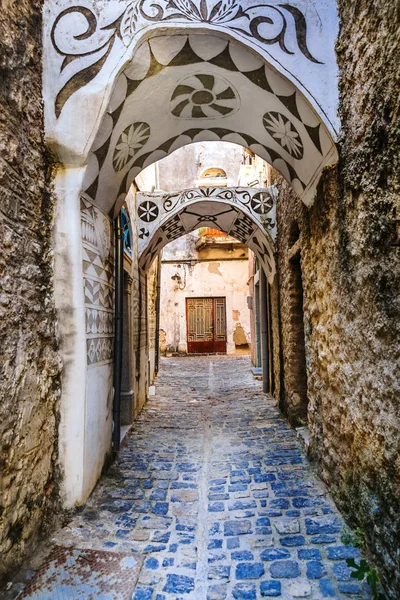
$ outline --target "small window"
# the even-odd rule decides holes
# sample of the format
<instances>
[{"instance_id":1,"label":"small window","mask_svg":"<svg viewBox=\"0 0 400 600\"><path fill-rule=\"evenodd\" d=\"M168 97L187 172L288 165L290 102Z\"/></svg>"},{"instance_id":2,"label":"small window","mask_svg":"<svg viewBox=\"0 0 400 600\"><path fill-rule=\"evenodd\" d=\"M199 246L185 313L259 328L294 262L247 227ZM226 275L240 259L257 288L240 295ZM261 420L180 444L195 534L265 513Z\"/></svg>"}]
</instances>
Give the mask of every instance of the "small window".
<instances>
[{"instance_id":1,"label":"small window","mask_svg":"<svg viewBox=\"0 0 400 600\"><path fill-rule=\"evenodd\" d=\"M217 168L209 168L202 173L201 178L227 178L226 173L224 170Z\"/></svg>"}]
</instances>

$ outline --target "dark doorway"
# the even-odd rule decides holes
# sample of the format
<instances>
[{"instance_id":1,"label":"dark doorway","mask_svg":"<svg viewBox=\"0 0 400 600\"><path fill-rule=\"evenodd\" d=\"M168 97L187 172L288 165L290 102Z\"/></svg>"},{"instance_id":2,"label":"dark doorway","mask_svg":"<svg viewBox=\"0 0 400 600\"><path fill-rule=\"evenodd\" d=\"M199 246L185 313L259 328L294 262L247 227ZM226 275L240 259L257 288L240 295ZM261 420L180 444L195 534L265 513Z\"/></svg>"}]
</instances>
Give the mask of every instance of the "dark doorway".
<instances>
[{"instance_id":1,"label":"dark doorway","mask_svg":"<svg viewBox=\"0 0 400 600\"><path fill-rule=\"evenodd\" d=\"M289 357L289 382L290 406L297 423L307 424L307 412L308 406L307 385L306 357L304 323L303 296L303 289L300 252L296 252L289 261L290 279L290 293L289 298L292 348Z\"/></svg>"},{"instance_id":2,"label":"dark doorway","mask_svg":"<svg viewBox=\"0 0 400 600\"><path fill-rule=\"evenodd\" d=\"M215 298L186 298L187 333L188 354L226 353L226 306L224 297L219 297Z\"/></svg>"}]
</instances>

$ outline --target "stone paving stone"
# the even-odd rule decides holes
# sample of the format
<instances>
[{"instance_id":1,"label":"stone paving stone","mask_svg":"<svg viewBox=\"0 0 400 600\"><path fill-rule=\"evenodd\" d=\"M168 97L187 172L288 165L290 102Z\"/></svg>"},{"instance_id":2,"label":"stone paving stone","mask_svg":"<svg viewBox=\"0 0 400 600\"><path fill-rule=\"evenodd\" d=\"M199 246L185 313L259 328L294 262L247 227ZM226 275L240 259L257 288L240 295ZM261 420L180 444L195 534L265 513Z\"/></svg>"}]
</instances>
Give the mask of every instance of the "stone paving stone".
<instances>
[{"instance_id":1,"label":"stone paving stone","mask_svg":"<svg viewBox=\"0 0 400 600\"><path fill-rule=\"evenodd\" d=\"M276 597L285 600L304 597L312 600L358 598L363 600L370 597L365 588L351 578L345 558L358 558L359 550L342 544L340 538L343 522L323 485L312 472L295 433L280 415L272 399L262 394L261 383L252 378L248 357L233 358L217 356L163 359L156 387L156 395L150 398L125 442L117 460L102 478L83 511L54 537L58 543L110 551L146 555L133 600L253 600Z\"/></svg>"}]
</instances>

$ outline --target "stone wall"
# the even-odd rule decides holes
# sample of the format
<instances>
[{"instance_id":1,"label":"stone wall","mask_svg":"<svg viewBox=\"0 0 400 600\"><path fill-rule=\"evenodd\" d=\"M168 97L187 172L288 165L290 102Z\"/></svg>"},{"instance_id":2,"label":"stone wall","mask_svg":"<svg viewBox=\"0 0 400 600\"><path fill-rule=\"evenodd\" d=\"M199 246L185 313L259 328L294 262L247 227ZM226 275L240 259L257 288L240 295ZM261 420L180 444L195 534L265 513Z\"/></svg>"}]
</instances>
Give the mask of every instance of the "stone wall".
<instances>
[{"instance_id":1,"label":"stone wall","mask_svg":"<svg viewBox=\"0 0 400 600\"><path fill-rule=\"evenodd\" d=\"M293 382L287 372L290 367L290 353L294 351L290 320L286 319L289 272L288 265L291 252L290 225L296 219L300 230L299 248L304 292L304 321L308 380L307 387L311 446L319 471L351 524L359 526L386 584L388 594L392 599L400 597L399 551L400 537L400 500L399 337L400 316L396 299L399 295L399 248L395 246L396 212L400 193L398 139L399 131L398 78L399 50L396 8L392 3L343 1L339 3L342 26L337 48L340 72L342 133L339 168L324 173L314 206L309 210L300 204L285 182L281 181L278 217L279 274L281 282L282 352L286 386L281 395L281 404L292 419L296 407L290 402Z\"/></svg>"},{"instance_id":2,"label":"stone wall","mask_svg":"<svg viewBox=\"0 0 400 600\"><path fill-rule=\"evenodd\" d=\"M49 522L50 514L54 514L57 495L56 438L60 367L57 352L52 284L51 232L53 213L53 202L49 180L49 167L43 144L43 110L41 96L41 2L21 0L21 2L3 4L0 19L0 154L0 290L0 437L2 444L0 456L1 489L0 506L0 576L19 562L32 544L41 528Z\"/></svg>"},{"instance_id":3,"label":"stone wall","mask_svg":"<svg viewBox=\"0 0 400 600\"><path fill-rule=\"evenodd\" d=\"M280 186L280 191L278 209L278 236L277 240L279 271L280 315L281 324L282 362L281 368L284 385L280 391L279 404L281 409L287 416L292 425L301 425L307 422L307 378L305 370L306 363L305 352L305 340L303 306L303 275L307 277L309 273L303 274L304 264L304 256L303 243L308 231L307 209L297 198L282 179ZM279 356L274 357L279 360Z\"/></svg>"}]
</instances>

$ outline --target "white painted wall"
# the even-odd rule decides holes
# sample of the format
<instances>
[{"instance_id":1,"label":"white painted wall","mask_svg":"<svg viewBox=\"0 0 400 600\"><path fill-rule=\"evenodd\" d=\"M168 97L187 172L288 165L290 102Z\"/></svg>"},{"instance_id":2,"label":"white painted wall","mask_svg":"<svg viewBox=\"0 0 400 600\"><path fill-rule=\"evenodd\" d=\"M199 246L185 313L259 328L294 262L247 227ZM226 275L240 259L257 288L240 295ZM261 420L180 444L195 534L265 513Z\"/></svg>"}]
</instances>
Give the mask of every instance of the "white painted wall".
<instances>
[{"instance_id":1,"label":"white painted wall","mask_svg":"<svg viewBox=\"0 0 400 600\"><path fill-rule=\"evenodd\" d=\"M112 363L101 365L90 365L87 370L86 393L85 428L84 461L83 498L86 499L90 494L101 474L105 458L111 448L112 416L113 386L112 388L113 367Z\"/></svg>"},{"instance_id":2,"label":"white painted wall","mask_svg":"<svg viewBox=\"0 0 400 600\"><path fill-rule=\"evenodd\" d=\"M228 175L224 183L227 187L232 187L238 184L239 173L243 157L243 147L237 144L226 142L198 142L175 150L172 154L164 158L157 163L158 175L158 184L163 191L172 191L201 186L201 176L208 168L222 168ZM151 172L152 164L140 174L146 182ZM222 178L217 180L222 182Z\"/></svg>"}]
</instances>

